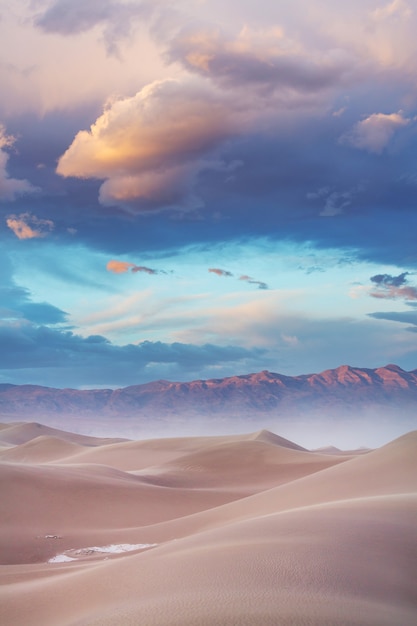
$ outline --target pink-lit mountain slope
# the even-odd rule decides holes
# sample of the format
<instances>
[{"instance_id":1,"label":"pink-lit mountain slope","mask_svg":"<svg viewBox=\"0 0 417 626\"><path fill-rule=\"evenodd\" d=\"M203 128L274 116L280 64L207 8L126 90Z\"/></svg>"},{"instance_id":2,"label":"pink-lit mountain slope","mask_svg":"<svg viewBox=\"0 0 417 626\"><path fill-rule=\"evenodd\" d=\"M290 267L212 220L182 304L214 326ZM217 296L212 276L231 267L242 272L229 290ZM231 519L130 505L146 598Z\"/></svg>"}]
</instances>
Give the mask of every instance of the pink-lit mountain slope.
<instances>
[{"instance_id":1,"label":"pink-lit mountain slope","mask_svg":"<svg viewBox=\"0 0 417 626\"><path fill-rule=\"evenodd\" d=\"M226 415L252 416L269 414L282 415L295 415L306 412L347 413L354 410L387 408L404 409L409 413L417 409L417 370L406 372L394 364L375 369L368 369L343 366L317 374L302 375L291 377L265 371L258 373L218 379L177 382L160 381L113 390L109 389L93 390L56 389L30 385L0 385L0 414L2 418L29 414L33 417L45 416L50 414L148 417L176 415Z\"/></svg>"}]
</instances>

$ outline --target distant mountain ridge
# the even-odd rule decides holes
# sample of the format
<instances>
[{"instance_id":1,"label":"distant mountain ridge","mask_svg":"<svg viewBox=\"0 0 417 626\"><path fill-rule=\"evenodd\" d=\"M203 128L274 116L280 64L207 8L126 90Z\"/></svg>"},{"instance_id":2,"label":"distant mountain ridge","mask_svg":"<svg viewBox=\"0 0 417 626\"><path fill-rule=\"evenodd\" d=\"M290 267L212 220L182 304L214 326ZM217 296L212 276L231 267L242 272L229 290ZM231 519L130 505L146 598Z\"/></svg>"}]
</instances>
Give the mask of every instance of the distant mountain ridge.
<instances>
[{"instance_id":1,"label":"distant mountain ridge","mask_svg":"<svg viewBox=\"0 0 417 626\"><path fill-rule=\"evenodd\" d=\"M408 372L393 364L374 369L352 367L345 365L319 373L296 376L287 376L267 371L218 379L200 380L189 382L171 382L163 380L117 389L94 389L90 390L58 389L33 385L0 384L0 417L30 414L35 417L56 414L75 415L99 415L105 417L151 417L203 415L255 416L259 414L282 414L289 415L307 411L333 412L342 411L348 412L353 409L406 406L413 411L417 406L417 370Z\"/></svg>"}]
</instances>

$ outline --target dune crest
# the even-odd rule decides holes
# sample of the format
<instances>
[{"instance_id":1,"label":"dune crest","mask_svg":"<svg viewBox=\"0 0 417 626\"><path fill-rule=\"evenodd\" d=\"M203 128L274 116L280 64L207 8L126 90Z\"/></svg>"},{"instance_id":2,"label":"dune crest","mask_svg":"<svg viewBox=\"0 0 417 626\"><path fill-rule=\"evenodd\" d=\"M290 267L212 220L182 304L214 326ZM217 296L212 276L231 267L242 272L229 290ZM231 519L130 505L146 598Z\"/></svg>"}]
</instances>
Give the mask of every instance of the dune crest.
<instances>
[{"instance_id":1,"label":"dune crest","mask_svg":"<svg viewBox=\"0 0 417 626\"><path fill-rule=\"evenodd\" d=\"M417 542L417 431L405 435L374 451L344 452L334 448L310 451L267 430L241 435L175 438L143 441L91 438L35 424L1 424L0 468L2 481L0 544L0 599L2 623L12 626L126 626L139 623L148 626L243 625L381 626L414 623L417 617L417 600L414 584L417 561L413 548Z\"/></svg>"}]
</instances>

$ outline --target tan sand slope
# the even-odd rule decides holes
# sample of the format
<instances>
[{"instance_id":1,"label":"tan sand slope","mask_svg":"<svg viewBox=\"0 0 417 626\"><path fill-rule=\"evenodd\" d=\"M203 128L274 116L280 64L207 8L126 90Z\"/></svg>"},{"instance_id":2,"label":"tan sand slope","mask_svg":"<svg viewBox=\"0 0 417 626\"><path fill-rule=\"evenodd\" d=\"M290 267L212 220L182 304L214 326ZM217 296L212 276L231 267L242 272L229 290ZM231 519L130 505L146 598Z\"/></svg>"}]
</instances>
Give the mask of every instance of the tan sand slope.
<instances>
[{"instance_id":1,"label":"tan sand slope","mask_svg":"<svg viewBox=\"0 0 417 626\"><path fill-rule=\"evenodd\" d=\"M99 446L107 443L127 441L121 438L113 439L87 436L69 432L50 427L36 422L14 422L0 425L0 444L5 443L10 443L16 445L28 442L39 436L54 436L63 440L81 445L90 446Z\"/></svg>"},{"instance_id":2,"label":"tan sand slope","mask_svg":"<svg viewBox=\"0 0 417 626\"><path fill-rule=\"evenodd\" d=\"M31 426L22 442L1 451L0 473L2 485L0 544L0 623L15 626L105 626L306 625L409 626L417 621L417 433L410 433L377 450L359 456L312 453L267 431L243 436L185 438L139 442L103 442L92 447L58 432L40 434Z\"/></svg>"}]
</instances>

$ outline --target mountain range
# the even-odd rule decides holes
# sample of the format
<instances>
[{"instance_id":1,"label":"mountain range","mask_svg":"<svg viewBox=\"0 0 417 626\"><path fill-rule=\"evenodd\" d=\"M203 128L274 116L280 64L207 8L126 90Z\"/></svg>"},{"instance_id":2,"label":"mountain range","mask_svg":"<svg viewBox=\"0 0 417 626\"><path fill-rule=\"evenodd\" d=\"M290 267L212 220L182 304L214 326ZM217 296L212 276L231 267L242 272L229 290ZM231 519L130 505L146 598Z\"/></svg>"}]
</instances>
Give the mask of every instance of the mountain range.
<instances>
[{"instance_id":1,"label":"mountain range","mask_svg":"<svg viewBox=\"0 0 417 626\"><path fill-rule=\"evenodd\" d=\"M0 417L15 419L19 417L44 417L53 415L114 417L161 418L172 416L227 416L252 417L270 415L294 416L308 413L323 414L347 414L364 410L378 411L382 409L391 412L401 410L414 414L417 406L417 370L408 372L395 365L390 365L374 369L352 367L345 365L316 374L287 376L267 371L224 378L186 382L171 382L164 380L117 389L96 389L92 390L58 389L33 385L0 384Z\"/></svg>"}]
</instances>

